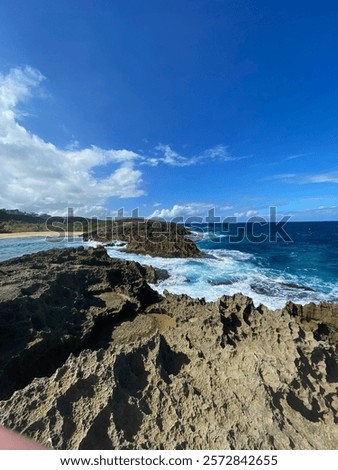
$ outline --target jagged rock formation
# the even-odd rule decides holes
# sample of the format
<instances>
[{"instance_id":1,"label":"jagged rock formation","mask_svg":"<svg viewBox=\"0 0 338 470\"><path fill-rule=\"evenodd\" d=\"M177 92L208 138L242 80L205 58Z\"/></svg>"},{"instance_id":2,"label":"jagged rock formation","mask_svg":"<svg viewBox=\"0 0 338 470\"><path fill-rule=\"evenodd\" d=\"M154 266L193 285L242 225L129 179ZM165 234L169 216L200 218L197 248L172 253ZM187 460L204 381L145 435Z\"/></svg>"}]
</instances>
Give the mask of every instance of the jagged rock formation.
<instances>
[{"instance_id":1,"label":"jagged rock formation","mask_svg":"<svg viewBox=\"0 0 338 470\"><path fill-rule=\"evenodd\" d=\"M61 449L338 449L338 372L337 349L338 306L328 304L301 306L290 303L282 310L273 312L262 306L255 308L251 300L239 294L212 302L166 293L163 299L147 285L146 278L154 273L136 263L110 260L102 248L97 250L62 250L30 255L1 264L0 297L1 347L0 380L1 386L0 423L31 436L46 446Z\"/></svg>"},{"instance_id":2,"label":"jagged rock formation","mask_svg":"<svg viewBox=\"0 0 338 470\"><path fill-rule=\"evenodd\" d=\"M105 345L110 333L117 324L127 318L131 318L151 304L161 299L159 294L151 289L145 281L148 276L153 282L157 277L154 269L132 262L111 261L105 250L101 248L86 251L82 248L69 250L55 250L29 255L2 263L0 270L1 277L0 298L0 398L8 398L14 390L28 384L34 377L48 375L65 362L70 353L78 353L94 344L98 347Z\"/></svg>"},{"instance_id":3,"label":"jagged rock formation","mask_svg":"<svg viewBox=\"0 0 338 470\"><path fill-rule=\"evenodd\" d=\"M127 244L124 251L140 254L148 254L152 256L171 257L200 257L201 253L193 241L187 237L191 234L185 227L174 223L149 219L126 219L128 218L107 222L105 226L83 234L84 240L92 240L107 244L112 242L112 240L120 240L128 243Z\"/></svg>"}]
</instances>

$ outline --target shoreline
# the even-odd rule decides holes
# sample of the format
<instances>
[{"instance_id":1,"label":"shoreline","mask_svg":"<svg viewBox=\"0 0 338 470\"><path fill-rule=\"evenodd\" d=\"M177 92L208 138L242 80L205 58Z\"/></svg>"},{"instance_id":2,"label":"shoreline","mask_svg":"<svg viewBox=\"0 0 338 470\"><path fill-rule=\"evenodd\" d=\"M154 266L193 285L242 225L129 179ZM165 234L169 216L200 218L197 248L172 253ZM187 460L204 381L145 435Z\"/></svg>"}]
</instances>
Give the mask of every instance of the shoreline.
<instances>
[{"instance_id":1,"label":"shoreline","mask_svg":"<svg viewBox=\"0 0 338 470\"><path fill-rule=\"evenodd\" d=\"M22 232L4 233L0 233L0 239L19 238L41 237L51 237L56 238L67 236L71 235L74 236L82 236L84 232L64 232L60 234L60 232L44 231L40 231L42 232Z\"/></svg>"}]
</instances>

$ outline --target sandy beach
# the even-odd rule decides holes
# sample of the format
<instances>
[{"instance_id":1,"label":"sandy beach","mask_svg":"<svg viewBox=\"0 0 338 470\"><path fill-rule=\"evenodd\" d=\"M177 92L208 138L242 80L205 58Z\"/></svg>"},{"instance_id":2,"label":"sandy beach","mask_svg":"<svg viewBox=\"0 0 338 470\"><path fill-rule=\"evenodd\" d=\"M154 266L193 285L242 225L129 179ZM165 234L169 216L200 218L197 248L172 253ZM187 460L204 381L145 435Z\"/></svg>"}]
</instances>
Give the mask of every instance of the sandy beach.
<instances>
[{"instance_id":1,"label":"sandy beach","mask_svg":"<svg viewBox=\"0 0 338 470\"><path fill-rule=\"evenodd\" d=\"M70 232L72 233L64 232L63 233L48 231L41 231L39 232L24 232L8 233L4 233L0 234L0 239L14 238L18 238L39 237L55 237L72 235L75 236L82 236L82 232Z\"/></svg>"}]
</instances>

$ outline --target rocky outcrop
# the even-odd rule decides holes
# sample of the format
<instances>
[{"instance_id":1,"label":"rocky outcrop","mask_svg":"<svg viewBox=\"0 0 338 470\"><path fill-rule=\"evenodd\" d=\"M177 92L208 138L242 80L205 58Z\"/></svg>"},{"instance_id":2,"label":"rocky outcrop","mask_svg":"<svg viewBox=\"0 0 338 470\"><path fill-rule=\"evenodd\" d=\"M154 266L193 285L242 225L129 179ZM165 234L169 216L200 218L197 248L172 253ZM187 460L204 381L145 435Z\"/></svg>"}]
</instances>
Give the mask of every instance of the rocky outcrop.
<instances>
[{"instance_id":1,"label":"rocky outcrop","mask_svg":"<svg viewBox=\"0 0 338 470\"><path fill-rule=\"evenodd\" d=\"M61 250L27 256L0 264L1 377L0 423L34 438L44 445L57 449L338 449L338 369L336 341L338 306L328 304L300 306L289 303L284 309L272 312L263 306L255 307L250 299L239 294L212 302L166 293L162 298L149 287L146 280L152 272L136 263L109 260L102 248L97 250Z\"/></svg>"},{"instance_id":2,"label":"rocky outcrop","mask_svg":"<svg viewBox=\"0 0 338 470\"><path fill-rule=\"evenodd\" d=\"M30 255L0 264L1 277L0 286L0 398L8 398L16 389L24 387L35 377L49 375L65 362L71 353L78 354L82 349L104 346L111 332L117 324L127 318L131 318L162 297L146 284L146 278L157 279L155 269L132 262L113 261L108 256L103 246L95 250L91 248L87 252L82 248L70 250L54 250Z\"/></svg>"},{"instance_id":3,"label":"rocky outcrop","mask_svg":"<svg viewBox=\"0 0 338 470\"><path fill-rule=\"evenodd\" d=\"M126 242L125 251L140 254L147 254L152 256L169 257L200 257L201 253L193 241L189 238L190 232L183 226L170 222L161 221L153 219L129 219L125 218L108 222L102 227L83 234L84 240L92 240L107 244L112 243L113 240L118 240Z\"/></svg>"},{"instance_id":4,"label":"rocky outcrop","mask_svg":"<svg viewBox=\"0 0 338 470\"><path fill-rule=\"evenodd\" d=\"M318 305L311 303L303 306L288 302L286 305L285 310L291 314L298 317L303 327L304 328L313 332L315 336L318 340L323 340L328 342L338 350L338 306L327 302L323 302Z\"/></svg>"}]
</instances>

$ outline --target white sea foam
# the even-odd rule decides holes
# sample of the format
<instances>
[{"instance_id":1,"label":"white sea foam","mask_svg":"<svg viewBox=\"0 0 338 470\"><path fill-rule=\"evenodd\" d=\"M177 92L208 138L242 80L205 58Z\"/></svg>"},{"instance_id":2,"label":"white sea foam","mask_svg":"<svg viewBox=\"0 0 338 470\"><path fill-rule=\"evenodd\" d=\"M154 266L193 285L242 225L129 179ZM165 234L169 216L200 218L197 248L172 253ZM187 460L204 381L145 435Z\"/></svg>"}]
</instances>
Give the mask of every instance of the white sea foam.
<instances>
[{"instance_id":1,"label":"white sea foam","mask_svg":"<svg viewBox=\"0 0 338 470\"><path fill-rule=\"evenodd\" d=\"M328 300L337 301L338 287L335 292L333 286L328 283L326 285L318 279L301 279L294 275L286 274L269 269L264 269L255 263L255 256L238 250L204 250L206 257L198 259L186 258L170 258L152 257L148 255L140 255L122 252L120 247L107 247L107 251L110 256L124 259L137 261L143 264L151 265L157 268L166 269L171 277L151 286L161 293L165 290L175 294L186 294L195 298L204 298L208 301L213 301L224 295L232 295L239 292L252 298L256 306L262 303L272 309L282 308L288 300L303 304L313 301L318 302L322 300ZM322 288L318 292L318 286ZM313 287L314 291L308 290Z\"/></svg>"},{"instance_id":2,"label":"white sea foam","mask_svg":"<svg viewBox=\"0 0 338 470\"><path fill-rule=\"evenodd\" d=\"M86 247L90 247L97 248L98 246L102 246L103 244L103 243L96 241L91 240L87 242L85 242Z\"/></svg>"}]
</instances>

